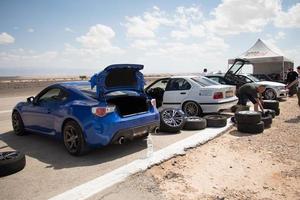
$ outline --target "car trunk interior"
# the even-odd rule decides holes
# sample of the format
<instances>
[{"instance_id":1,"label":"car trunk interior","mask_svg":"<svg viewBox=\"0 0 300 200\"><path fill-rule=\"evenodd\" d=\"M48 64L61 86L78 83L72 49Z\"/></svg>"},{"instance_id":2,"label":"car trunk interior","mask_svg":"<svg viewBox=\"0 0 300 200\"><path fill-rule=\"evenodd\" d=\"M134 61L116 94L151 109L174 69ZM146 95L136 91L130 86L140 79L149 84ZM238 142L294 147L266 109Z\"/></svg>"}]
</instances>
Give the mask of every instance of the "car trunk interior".
<instances>
[{"instance_id":1,"label":"car trunk interior","mask_svg":"<svg viewBox=\"0 0 300 200\"><path fill-rule=\"evenodd\" d=\"M149 107L147 100L145 97L129 96L118 96L120 97L115 97L106 101L109 102L107 103L116 105L116 108L120 115L124 117L126 116L144 112L148 111Z\"/></svg>"}]
</instances>

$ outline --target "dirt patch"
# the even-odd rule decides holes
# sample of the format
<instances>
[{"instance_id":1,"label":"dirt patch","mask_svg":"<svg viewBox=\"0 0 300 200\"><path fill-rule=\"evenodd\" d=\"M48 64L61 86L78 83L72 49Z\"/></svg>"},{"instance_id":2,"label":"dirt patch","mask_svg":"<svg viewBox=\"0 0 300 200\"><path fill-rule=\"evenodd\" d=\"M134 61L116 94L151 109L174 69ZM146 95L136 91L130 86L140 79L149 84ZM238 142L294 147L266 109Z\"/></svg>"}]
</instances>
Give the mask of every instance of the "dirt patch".
<instances>
[{"instance_id":1,"label":"dirt patch","mask_svg":"<svg viewBox=\"0 0 300 200\"><path fill-rule=\"evenodd\" d=\"M144 174L139 176L139 180L150 180L159 190L164 199L182 199L186 200L191 199L207 199L211 200L234 199L300 199L300 134L300 109L297 105L296 98L289 98L288 101L280 102L281 114L275 118L271 128L265 129L264 134L250 135L239 133L234 127L222 136L206 144L194 149L189 150L186 155L177 157L167 161L148 170ZM128 179L134 183L136 177L132 177ZM139 187L147 187L147 185L139 185Z\"/></svg>"}]
</instances>

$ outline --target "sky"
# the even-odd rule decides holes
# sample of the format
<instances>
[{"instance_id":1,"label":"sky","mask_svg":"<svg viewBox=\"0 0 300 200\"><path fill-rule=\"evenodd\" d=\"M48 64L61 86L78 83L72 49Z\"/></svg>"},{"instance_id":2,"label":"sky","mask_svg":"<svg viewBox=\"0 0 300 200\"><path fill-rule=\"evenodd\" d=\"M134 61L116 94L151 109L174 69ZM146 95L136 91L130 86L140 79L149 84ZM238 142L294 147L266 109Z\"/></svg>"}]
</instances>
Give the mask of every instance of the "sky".
<instances>
[{"instance_id":1,"label":"sky","mask_svg":"<svg viewBox=\"0 0 300 200\"><path fill-rule=\"evenodd\" d=\"M100 71L110 64L121 63L135 63L145 65L144 73L150 74L167 73L187 73L202 72L203 68L207 68L209 72L214 71L227 71L227 59L237 57L247 50L260 38L270 44L277 46L286 56L294 61L296 66L300 65L300 0L204 0L200 1L194 0L143 0L117 0L113 1L103 0L0 0L0 76L69 75L91 75Z\"/></svg>"}]
</instances>

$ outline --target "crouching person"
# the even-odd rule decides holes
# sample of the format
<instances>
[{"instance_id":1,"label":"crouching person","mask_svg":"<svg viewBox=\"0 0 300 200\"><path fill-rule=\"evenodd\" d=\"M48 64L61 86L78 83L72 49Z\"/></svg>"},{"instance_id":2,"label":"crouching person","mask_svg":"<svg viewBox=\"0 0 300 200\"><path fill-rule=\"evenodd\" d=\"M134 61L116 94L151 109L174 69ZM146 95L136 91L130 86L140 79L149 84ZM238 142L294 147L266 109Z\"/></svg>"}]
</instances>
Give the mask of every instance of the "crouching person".
<instances>
[{"instance_id":1,"label":"crouching person","mask_svg":"<svg viewBox=\"0 0 300 200\"><path fill-rule=\"evenodd\" d=\"M259 107L264 114L264 111L261 98L262 95L265 91L266 87L263 85L258 85L254 83L246 83L239 88L239 95L238 97L239 99L237 104L240 105L246 106L248 100L252 102L254 105L254 109L255 111L259 111Z\"/></svg>"}]
</instances>

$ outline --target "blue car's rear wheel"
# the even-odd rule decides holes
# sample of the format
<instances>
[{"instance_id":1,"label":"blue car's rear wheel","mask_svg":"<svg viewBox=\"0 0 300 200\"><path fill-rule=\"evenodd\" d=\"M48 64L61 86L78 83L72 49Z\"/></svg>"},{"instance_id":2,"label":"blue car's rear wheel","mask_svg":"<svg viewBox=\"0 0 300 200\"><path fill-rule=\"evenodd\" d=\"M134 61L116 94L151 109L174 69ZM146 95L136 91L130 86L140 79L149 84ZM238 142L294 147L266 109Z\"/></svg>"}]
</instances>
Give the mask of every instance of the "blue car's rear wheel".
<instances>
[{"instance_id":1,"label":"blue car's rear wheel","mask_svg":"<svg viewBox=\"0 0 300 200\"><path fill-rule=\"evenodd\" d=\"M15 134L20 136L25 135L25 131L23 121L19 113L17 112L19 111L14 111L12 115L12 123L13 129Z\"/></svg>"},{"instance_id":2,"label":"blue car's rear wheel","mask_svg":"<svg viewBox=\"0 0 300 200\"><path fill-rule=\"evenodd\" d=\"M81 127L74 121L70 121L66 123L63 129L63 132L64 144L69 153L72 155L78 156L84 154L87 150Z\"/></svg>"}]
</instances>

